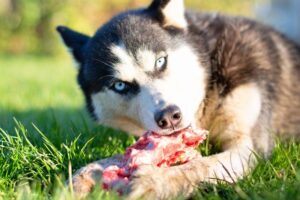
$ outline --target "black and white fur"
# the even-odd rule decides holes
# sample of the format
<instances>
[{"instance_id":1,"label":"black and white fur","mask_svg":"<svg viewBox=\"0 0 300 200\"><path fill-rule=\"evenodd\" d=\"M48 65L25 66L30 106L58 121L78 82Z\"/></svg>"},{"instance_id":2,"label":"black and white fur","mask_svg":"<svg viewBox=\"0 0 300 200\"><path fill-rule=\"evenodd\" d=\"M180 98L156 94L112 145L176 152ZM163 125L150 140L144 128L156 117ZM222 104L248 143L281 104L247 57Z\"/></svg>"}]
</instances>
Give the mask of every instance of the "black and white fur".
<instances>
[{"instance_id":1,"label":"black and white fur","mask_svg":"<svg viewBox=\"0 0 300 200\"><path fill-rule=\"evenodd\" d=\"M167 169L153 166L144 166L138 169L128 188L128 198L168 199L182 195L188 197L200 182L216 183L218 179L233 182L242 177L252 169L256 162L253 151L266 156L272 151L274 143L272 133L280 133L287 137L298 136L300 128L300 77L300 48L282 35L271 28L244 18L185 11L183 0L153 0L150 6L144 9L129 11L115 17L101 27L92 38L64 27L57 28L79 65L78 81L85 96L87 107L93 118L101 124L121 129L139 136L146 130L151 130L161 134L168 134L190 126L209 129L212 144L221 144L221 152L217 154L195 160L185 164ZM103 165L103 161L98 161L79 170L73 179L74 189L77 193L83 195L90 191L96 183Z\"/></svg>"}]
</instances>

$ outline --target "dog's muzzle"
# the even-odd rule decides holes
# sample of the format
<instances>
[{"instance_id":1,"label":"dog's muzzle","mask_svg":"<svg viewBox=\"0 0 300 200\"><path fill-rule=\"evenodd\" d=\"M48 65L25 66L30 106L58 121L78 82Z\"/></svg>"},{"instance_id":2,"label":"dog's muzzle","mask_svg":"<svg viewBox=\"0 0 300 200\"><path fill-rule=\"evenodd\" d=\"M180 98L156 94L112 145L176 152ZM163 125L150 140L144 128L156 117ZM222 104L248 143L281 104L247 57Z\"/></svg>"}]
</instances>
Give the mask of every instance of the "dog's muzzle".
<instances>
[{"instance_id":1,"label":"dog's muzzle","mask_svg":"<svg viewBox=\"0 0 300 200\"><path fill-rule=\"evenodd\" d=\"M173 106L169 106L162 110L156 112L154 116L155 121L160 129L171 129L175 130L176 128L180 126L182 119L182 114L180 109L178 106L172 105Z\"/></svg>"}]
</instances>

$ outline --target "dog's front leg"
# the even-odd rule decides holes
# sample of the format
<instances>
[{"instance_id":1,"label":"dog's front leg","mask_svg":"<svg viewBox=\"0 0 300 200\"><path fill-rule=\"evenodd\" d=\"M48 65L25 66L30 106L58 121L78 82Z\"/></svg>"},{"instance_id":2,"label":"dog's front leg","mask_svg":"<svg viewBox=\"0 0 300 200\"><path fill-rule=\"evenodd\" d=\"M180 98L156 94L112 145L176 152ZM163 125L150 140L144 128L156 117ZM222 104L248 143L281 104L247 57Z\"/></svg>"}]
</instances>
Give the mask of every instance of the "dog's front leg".
<instances>
[{"instance_id":1,"label":"dog's front leg","mask_svg":"<svg viewBox=\"0 0 300 200\"><path fill-rule=\"evenodd\" d=\"M129 188L129 199L145 198L154 199L168 199L180 196L186 197L191 194L199 183L204 182L217 183L219 179L228 182L234 182L248 172L255 163L255 157L253 153L254 149L253 140L251 132L258 123L258 119L261 114L261 96L259 90L255 84L248 84L236 88L224 101L222 106L223 113L226 115L226 119L230 119L222 132L217 134L218 139L221 144L223 151L218 154L206 157L198 158L183 165L169 168L159 168L152 166L144 166L137 170Z\"/></svg>"}]
</instances>

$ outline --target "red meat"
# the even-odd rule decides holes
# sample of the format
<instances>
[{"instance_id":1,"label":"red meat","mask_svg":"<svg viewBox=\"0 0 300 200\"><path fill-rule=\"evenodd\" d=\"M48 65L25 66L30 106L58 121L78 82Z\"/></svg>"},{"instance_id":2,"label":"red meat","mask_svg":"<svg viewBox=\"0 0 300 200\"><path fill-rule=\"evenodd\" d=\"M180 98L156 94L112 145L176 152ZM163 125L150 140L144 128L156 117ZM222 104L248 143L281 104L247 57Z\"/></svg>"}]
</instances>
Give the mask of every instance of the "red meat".
<instances>
[{"instance_id":1,"label":"red meat","mask_svg":"<svg viewBox=\"0 0 300 200\"><path fill-rule=\"evenodd\" d=\"M103 170L102 179L102 187L107 190L114 189L118 189L119 194L122 194L122 187L129 183L131 174L136 170L138 166L148 164L155 165L159 167L169 167L173 165L181 164L185 163L200 155L195 149L202 141L206 139L207 131L203 130L198 130L196 131L189 128L186 129L176 133L169 135L163 136L150 131L146 132L138 141L127 149L121 161L115 165L109 166Z\"/></svg>"}]
</instances>

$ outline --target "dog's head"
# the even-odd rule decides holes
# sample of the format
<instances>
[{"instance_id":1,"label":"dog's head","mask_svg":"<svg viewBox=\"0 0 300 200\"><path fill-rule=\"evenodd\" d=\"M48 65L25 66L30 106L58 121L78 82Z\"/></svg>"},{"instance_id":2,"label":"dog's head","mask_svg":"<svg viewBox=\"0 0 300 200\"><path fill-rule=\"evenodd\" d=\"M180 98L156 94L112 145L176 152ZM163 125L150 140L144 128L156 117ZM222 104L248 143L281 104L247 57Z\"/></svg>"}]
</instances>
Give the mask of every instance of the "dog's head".
<instances>
[{"instance_id":1,"label":"dog's head","mask_svg":"<svg viewBox=\"0 0 300 200\"><path fill-rule=\"evenodd\" d=\"M92 38L64 27L57 28L67 46L80 66L78 76L78 81L85 96L88 110L99 123L124 130L136 134L141 134L143 130L151 130L161 134L168 134L186 127L194 123L196 113L205 96L206 80L206 66L207 61L204 54L193 48L195 42L205 51L204 42L198 39L193 41L189 35L189 26L185 16L183 0L154 0L150 6L144 9L136 10L123 13L113 18L99 29Z\"/></svg>"}]
</instances>

